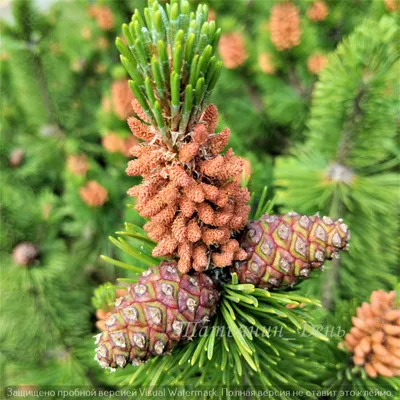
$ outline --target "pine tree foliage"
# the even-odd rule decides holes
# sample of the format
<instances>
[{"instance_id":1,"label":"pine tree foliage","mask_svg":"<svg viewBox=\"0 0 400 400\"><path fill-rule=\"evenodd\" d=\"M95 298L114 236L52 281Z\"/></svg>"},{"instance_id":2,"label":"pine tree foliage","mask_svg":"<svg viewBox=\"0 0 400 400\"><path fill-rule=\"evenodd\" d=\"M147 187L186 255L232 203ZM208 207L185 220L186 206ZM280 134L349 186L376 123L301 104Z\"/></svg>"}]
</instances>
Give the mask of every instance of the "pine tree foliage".
<instances>
[{"instance_id":1,"label":"pine tree foliage","mask_svg":"<svg viewBox=\"0 0 400 400\"><path fill-rule=\"evenodd\" d=\"M182 388L201 385L213 387L223 385L230 387L239 386L244 378L250 387L263 387L273 390L307 390L318 389L313 382L317 381L319 364L310 362L307 372L302 367L302 356L304 349L308 347L308 339L295 336L302 331L318 340L328 340L325 336L312 327L311 315L298 306L302 303L319 306L319 302L305 297L295 292L270 292L256 288L250 284L238 284L237 276L233 273L231 280L222 286L222 298L217 315L210 326L200 329L196 340L174 350L171 356L155 358L138 367L129 367L125 370L115 373L118 384L136 387L151 387L160 384L171 384ZM103 256L106 261L130 271L131 278L120 278L120 284L130 284L135 282L140 274L149 266L155 265L160 261L151 257L151 251L154 246L144 233L142 229L132 224L126 224L126 230L119 233L118 239L112 239L113 243L130 255L129 263ZM109 297L112 286L105 286L97 295L96 304ZM274 203L265 201L258 207L256 214L269 211ZM289 365L297 372L295 376L285 372ZM138 267L141 262L145 267Z\"/></svg>"},{"instance_id":2,"label":"pine tree foliage","mask_svg":"<svg viewBox=\"0 0 400 400\"><path fill-rule=\"evenodd\" d=\"M366 21L347 39L339 46L335 54L331 55L314 93L308 136L304 145L296 149L293 156L278 159L276 174L278 185L282 187L278 198L285 208L305 212L319 210L324 213L345 218L352 232L352 242L349 253L340 262L332 263L323 285L327 305L332 305L333 299L357 295L363 297L374 289L393 286L393 275L396 269L396 247L395 240L397 224L393 217L396 213L396 198L398 194L398 179L393 169L398 163L398 156L393 150L395 146L397 100L395 94L398 82L396 78L399 64L398 49L393 42L398 32L394 20L384 16L379 22ZM363 265L363 275L358 273L359 265Z\"/></svg>"},{"instance_id":3,"label":"pine tree foliage","mask_svg":"<svg viewBox=\"0 0 400 400\"><path fill-rule=\"evenodd\" d=\"M132 79L130 86L137 100L143 109L148 120L154 128L160 130L166 142L170 141L171 147L177 139L173 135L182 134L189 130L208 105L210 97L221 71L222 63L213 56L222 30L217 29L214 21L207 22L207 6L200 5L195 13L190 13L189 3L174 1L167 5L166 11L155 1L149 3L149 8L145 9L144 18L137 12L132 16L132 22L128 25L124 24L122 29L129 47L124 45L121 39L117 39L116 44L121 53L121 60ZM170 59L167 52L172 51Z\"/></svg>"},{"instance_id":4,"label":"pine tree foliage","mask_svg":"<svg viewBox=\"0 0 400 400\"><path fill-rule=\"evenodd\" d=\"M363 393L369 393L362 398L369 399L376 399L380 398L379 391L388 393L393 398L398 399L400 390L400 379L396 377L389 378L380 376L374 379L370 378L362 367L355 365L352 360L351 355L346 349L343 336L339 334L335 334L328 342L324 342L314 348L313 352L317 359L324 360L326 368L320 375L321 386L326 390L336 394L331 398L351 398L350 393L353 391ZM324 322L327 325L340 326L341 332L349 332L352 326L351 317L355 316L355 310L358 303L354 300L350 301L345 301L337 305L335 312L330 315L325 315ZM339 397L340 390L348 393L343 397Z\"/></svg>"},{"instance_id":5,"label":"pine tree foliage","mask_svg":"<svg viewBox=\"0 0 400 400\"><path fill-rule=\"evenodd\" d=\"M226 105L222 111L228 117L228 126L242 126L246 123L239 116L250 112L252 124L245 130L249 138L247 146L255 149L262 143L271 154L280 153L288 148L288 144L302 139L306 122L310 107L312 93L319 74L318 70L311 71L308 66L310 59L316 55L326 57L344 37L351 33L355 26L361 23L366 14L378 19L386 11L376 7L381 1L347 2L321 1L286 1L275 0L264 2L246 2L214 1L209 2L210 7L216 14L219 25L225 34L238 33L243 36L247 56L243 62L235 68L223 71L221 78L223 82L215 91L215 102L220 105L226 97L224 93L231 88L234 97L247 98L245 103ZM299 38L296 46L282 50L278 49L272 41L271 22L274 11L282 5L290 4L297 11L298 17L290 21L291 16L283 12L281 24L288 22L288 30L296 30ZM321 3L324 10L317 20L311 18L309 11L315 3ZM224 54L224 48L220 45L219 53Z\"/></svg>"},{"instance_id":6,"label":"pine tree foliage","mask_svg":"<svg viewBox=\"0 0 400 400\"><path fill-rule=\"evenodd\" d=\"M387 17L381 19L378 24L369 20L357 28L354 34L341 44L323 72L313 96L313 106L308 124L310 132L307 144L319 150L325 158L336 161L359 171L369 167L374 167L395 155L393 151L396 132L397 96L399 88L398 76L399 66L399 54L395 42L398 32L398 28L393 19Z\"/></svg>"},{"instance_id":7,"label":"pine tree foliage","mask_svg":"<svg viewBox=\"0 0 400 400\"><path fill-rule=\"evenodd\" d=\"M88 316L89 309L83 305L89 293L79 282L76 266L67 268L71 262L65 243L57 237L58 225L63 215L57 207L56 199L49 193L43 193L37 202L28 187L22 192L5 183L2 188L1 214L2 218L2 234L6 240L2 240L1 258L3 263L2 274L1 332L0 334L3 356L15 365L22 364L26 365L26 374L32 374L39 359L47 359L46 363L58 363L60 367L68 369L63 362L70 346L79 341L81 336L89 331ZM19 265L15 252L16 245L27 242L33 243L38 249L37 258L29 265ZM22 209L26 210L25 218L16 218ZM11 375L6 383L19 382ZM77 279L72 288L73 275ZM77 308L82 311L77 313Z\"/></svg>"}]
</instances>

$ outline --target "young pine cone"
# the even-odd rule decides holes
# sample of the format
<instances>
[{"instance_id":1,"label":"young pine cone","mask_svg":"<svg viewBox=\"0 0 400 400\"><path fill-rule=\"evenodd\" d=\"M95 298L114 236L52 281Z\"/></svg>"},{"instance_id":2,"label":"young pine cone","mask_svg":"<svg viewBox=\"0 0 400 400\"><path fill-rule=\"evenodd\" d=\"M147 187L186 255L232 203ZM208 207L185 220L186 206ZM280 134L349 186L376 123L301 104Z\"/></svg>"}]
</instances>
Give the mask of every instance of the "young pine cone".
<instances>
[{"instance_id":1,"label":"young pine cone","mask_svg":"<svg viewBox=\"0 0 400 400\"><path fill-rule=\"evenodd\" d=\"M294 4L289 2L285 3L278 3L274 5L271 11L270 24L271 40L275 47L280 51L287 50L300 44L300 36L301 36L299 11Z\"/></svg>"},{"instance_id":2,"label":"young pine cone","mask_svg":"<svg viewBox=\"0 0 400 400\"><path fill-rule=\"evenodd\" d=\"M219 53L225 67L229 69L235 69L242 65L248 57L243 36L237 32L227 34L223 34L220 39L219 46Z\"/></svg>"},{"instance_id":3,"label":"young pine cone","mask_svg":"<svg viewBox=\"0 0 400 400\"><path fill-rule=\"evenodd\" d=\"M192 131L185 135L184 140L177 140L176 149L167 148L165 142L155 135L151 128L134 118L127 120L134 135L146 143L141 146L134 146L131 150L132 155L138 158L128 163L127 174L132 176L139 175L144 177L143 183L130 189L127 193L137 198L136 208L143 217L151 219L144 227L150 238L159 243L152 252L154 257L179 257L178 268L183 273L189 272L192 268L200 272L209 268L230 266L234 260L242 260L247 255L239 247L239 243L231 237L246 226L250 209L247 204L250 197L247 190L231 179L242 173L243 160L235 156L230 148L225 155L219 154L228 143L230 132L227 128L218 134L214 133L218 120L218 112L216 106L210 105ZM132 103L138 116L145 120L145 115L136 102Z\"/></svg>"},{"instance_id":4,"label":"young pine cone","mask_svg":"<svg viewBox=\"0 0 400 400\"><path fill-rule=\"evenodd\" d=\"M380 289L371 293L370 303L363 303L362 306L357 308L356 316L352 318L353 326L350 331L345 337L345 341L347 349L354 354L353 359L355 364L363 366L367 374L372 378L379 376L389 377L400 376L400 307L394 304L396 291L386 293Z\"/></svg>"},{"instance_id":5,"label":"young pine cone","mask_svg":"<svg viewBox=\"0 0 400 400\"><path fill-rule=\"evenodd\" d=\"M325 261L339 256L339 250L346 249L350 235L347 225L340 220L334 220L328 217L310 216L302 215L293 212L279 216L266 214L257 221L251 221L247 226L240 246L248 253L245 261L235 263L232 271L237 272L240 283L251 283L258 287L270 289L295 284L300 277L307 278L313 269L319 269Z\"/></svg>"},{"instance_id":6,"label":"young pine cone","mask_svg":"<svg viewBox=\"0 0 400 400\"><path fill-rule=\"evenodd\" d=\"M152 357L170 353L177 344L192 339L198 329L208 324L215 311L219 296L212 279L203 273L195 273L191 276L182 274L178 271L176 263L163 261L159 266L152 267L142 274L137 284L131 285L128 290L128 295L116 300L116 313L109 316L105 323L107 331L96 335L96 354L95 358L103 368L122 368L128 363L135 365Z\"/></svg>"}]
</instances>

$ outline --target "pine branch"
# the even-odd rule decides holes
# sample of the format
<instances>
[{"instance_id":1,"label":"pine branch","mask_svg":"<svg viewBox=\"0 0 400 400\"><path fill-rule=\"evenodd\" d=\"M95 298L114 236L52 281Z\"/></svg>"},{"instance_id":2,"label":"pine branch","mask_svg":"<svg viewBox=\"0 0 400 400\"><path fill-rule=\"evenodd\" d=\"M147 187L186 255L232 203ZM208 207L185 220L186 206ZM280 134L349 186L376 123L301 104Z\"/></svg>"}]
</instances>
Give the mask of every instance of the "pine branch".
<instances>
[{"instance_id":1,"label":"pine branch","mask_svg":"<svg viewBox=\"0 0 400 400\"><path fill-rule=\"evenodd\" d=\"M200 4L195 14L189 12L189 4L186 0L181 2L175 1L168 5L166 12L156 1L149 3L149 7L144 12L144 20L136 11L129 25L122 25L127 46L118 38L116 44L121 54L121 60L132 79L130 87L154 129L172 151L177 137L190 132L209 103L209 99L221 72L221 62L217 61L214 53L222 30L216 28L214 21L207 22L208 7Z\"/></svg>"},{"instance_id":2,"label":"pine branch","mask_svg":"<svg viewBox=\"0 0 400 400\"><path fill-rule=\"evenodd\" d=\"M43 101L47 108L49 113L50 121L59 128L60 132L65 130L61 121L58 119L56 110L55 109L44 73L42 60L39 54L38 55L36 50L30 49L32 58L35 66L35 70L37 74L37 80L39 84L41 90L41 94Z\"/></svg>"},{"instance_id":3,"label":"pine branch","mask_svg":"<svg viewBox=\"0 0 400 400\"><path fill-rule=\"evenodd\" d=\"M342 165L346 165L347 163L348 156L354 144L354 138L359 128L358 124L360 123L363 117L363 113L361 105L364 97L367 94L366 87L362 84L357 94L354 99L353 104L351 108L351 113L343 124L343 130L340 136L340 139L338 143L336 157L336 162Z\"/></svg>"},{"instance_id":4,"label":"pine branch","mask_svg":"<svg viewBox=\"0 0 400 400\"><path fill-rule=\"evenodd\" d=\"M315 91L309 124L310 130L306 143L293 151L294 157L278 159L276 174L278 178L277 184L285 187L285 191L281 190L278 198L289 210L293 209L306 213L320 211L337 218L341 217L346 220L352 233L352 243L349 253L340 262L334 261L324 279L323 294L325 305L332 309L338 299L346 298L355 291L361 296L382 285L386 287L391 285L395 262L394 256L395 248L391 242L395 229L393 216L397 210L393 200L394 176L387 170L381 169L372 175L373 168L378 162L391 168L393 153L387 150L395 139L395 100L391 93L398 83L393 79L399 57L389 38L395 34L397 28L391 19L383 18L378 24L367 20L344 42L340 45L324 70ZM316 289L320 282L316 280L303 286ZM387 32L387 36L371 34L375 30ZM363 274L357 273L361 265ZM386 190L380 186L385 181ZM385 244L379 237L385 237Z\"/></svg>"},{"instance_id":5,"label":"pine branch","mask_svg":"<svg viewBox=\"0 0 400 400\"><path fill-rule=\"evenodd\" d=\"M119 372L121 384L147 387L155 385L162 379L164 384L189 383L197 376L196 382L207 381L210 373L214 376L214 385L227 384L233 380L240 382L246 370L251 371L245 375L251 385L264 385L272 390L282 388L282 383L288 387L312 388L312 383L300 377L300 373L295 377L285 374L283 365L279 367L280 363L295 363L301 369L301 358L291 358L299 351L298 342L303 340L296 336L296 341L287 340L303 330L319 340L327 339L309 323L310 317L299 305L319 306L319 302L307 298L294 292L270 292L257 288L251 284L239 284L237 275L233 274L230 281L221 286L221 302L216 316L211 324L201 330L199 337L183 346L177 346L170 357L160 357L150 360L145 364ZM141 261L143 256L151 258L151 246L147 246L147 238L140 235L141 229L132 224L127 224L127 230L118 233L127 239L122 249L133 257L132 262ZM266 188L258 206L258 213L272 208L274 202L266 201ZM96 303L102 302L101 298L108 296L108 289L113 286L108 286L98 292ZM131 283L136 281L139 269L131 267L134 278L122 280ZM276 335L271 327L282 330L282 335ZM312 372L307 371L308 379L317 377ZM114 244L120 246L121 242L113 239ZM216 368L221 370L221 374L215 374ZM113 264L118 265L115 260L110 260ZM138 253L139 246L143 254ZM155 265L159 260L153 259ZM121 267L129 268L128 264ZM186 367L190 362L190 369Z\"/></svg>"}]
</instances>

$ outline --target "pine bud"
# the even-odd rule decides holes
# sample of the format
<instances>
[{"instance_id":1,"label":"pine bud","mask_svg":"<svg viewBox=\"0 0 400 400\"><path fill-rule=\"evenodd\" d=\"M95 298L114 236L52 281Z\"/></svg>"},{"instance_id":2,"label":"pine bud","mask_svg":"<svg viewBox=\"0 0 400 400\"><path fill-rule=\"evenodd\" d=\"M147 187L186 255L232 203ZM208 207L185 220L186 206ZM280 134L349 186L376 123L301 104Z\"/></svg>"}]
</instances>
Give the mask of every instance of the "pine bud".
<instances>
[{"instance_id":1,"label":"pine bud","mask_svg":"<svg viewBox=\"0 0 400 400\"><path fill-rule=\"evenodd\" d=\"M15 247L13 251L12 256L16 264L22 266L30 266L34 264L37 259L39 255L39 250L37 246L32 243L28 242L22 242Z\"/></svg>"}]
</instances>

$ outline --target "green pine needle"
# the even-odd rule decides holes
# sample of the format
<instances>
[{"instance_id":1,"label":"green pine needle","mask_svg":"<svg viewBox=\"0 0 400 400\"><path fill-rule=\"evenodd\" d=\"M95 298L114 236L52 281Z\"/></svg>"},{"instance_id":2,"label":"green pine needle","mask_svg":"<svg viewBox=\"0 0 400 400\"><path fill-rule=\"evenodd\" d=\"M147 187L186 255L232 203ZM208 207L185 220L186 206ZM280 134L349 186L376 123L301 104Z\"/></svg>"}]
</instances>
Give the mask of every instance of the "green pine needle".
<instances>
[{"instance_id":1,"label":"green pine needle","mask_svg":"<svg viewBox=\"0 0 400 400\"><path fill-rule=\"evenodd\" d=\"M214 53L220 36L220 30L216 30L215 22L207 23L208 8L200 5L195 13L191 13L188 0L183 0L167 6L166 13L158 1L149 1L148 7L144 11L144 19L136 9L129 27L126 23L121 27L128 46L120 39L116 39L116 45L121 55L121 61L133 80L130 84L130 88L145 112L151 123L169 145L173 146L171 131L185 132L193 127L208 104L210 96L221 71L221 63L215 61Z\"/></svg>"}]
</instances>

